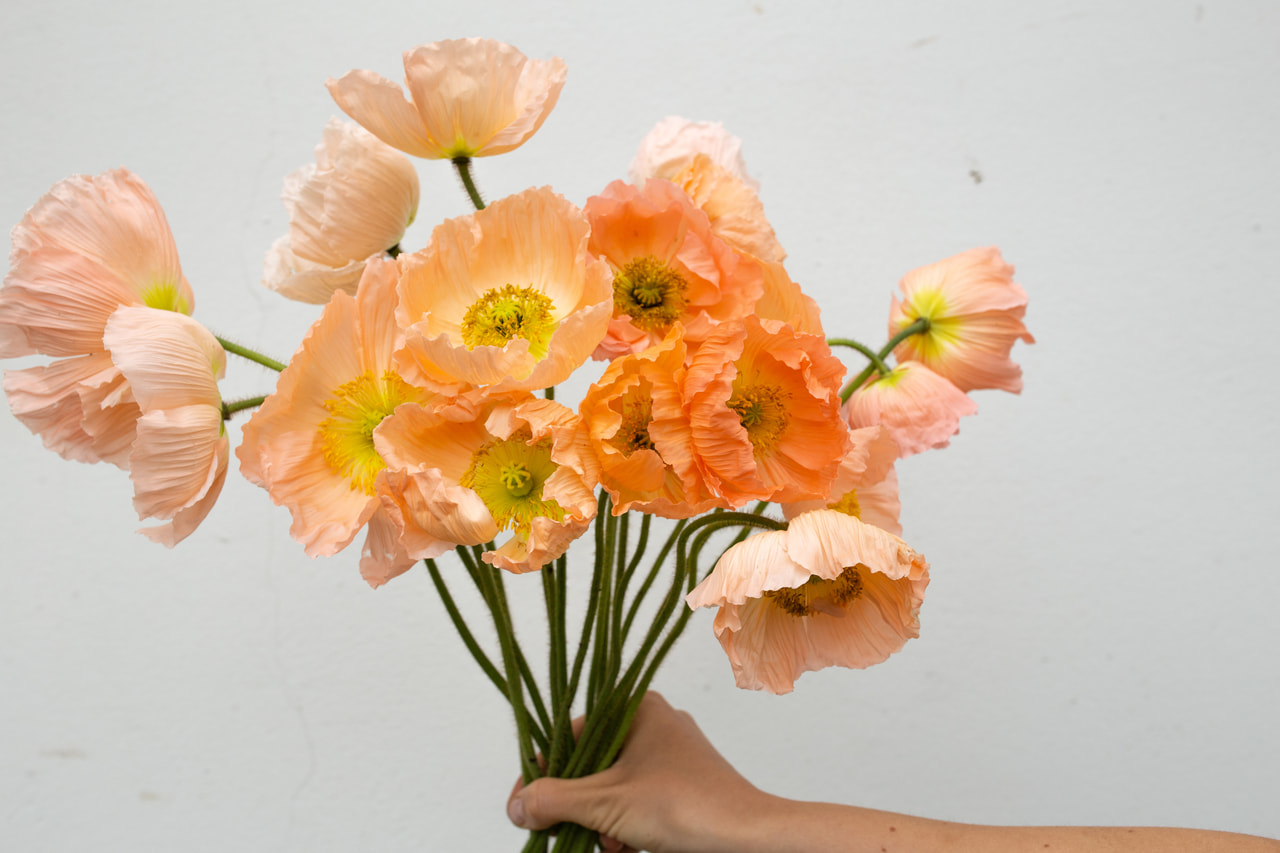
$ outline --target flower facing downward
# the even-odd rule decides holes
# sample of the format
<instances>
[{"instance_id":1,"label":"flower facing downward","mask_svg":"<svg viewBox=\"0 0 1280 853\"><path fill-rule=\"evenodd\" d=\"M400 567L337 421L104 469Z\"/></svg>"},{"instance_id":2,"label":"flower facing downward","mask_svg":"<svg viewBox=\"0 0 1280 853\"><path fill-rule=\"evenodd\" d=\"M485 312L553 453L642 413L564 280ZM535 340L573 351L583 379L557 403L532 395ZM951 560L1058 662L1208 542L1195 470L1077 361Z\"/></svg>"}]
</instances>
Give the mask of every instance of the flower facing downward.
<instances>
[{"instance_id":1,"label":"flower facing downward","mask_svg":"<svg viewBox=\"0 0 1280 853\"><path fill-rule=\"evenodd\" d=\"M755 534L726 551L711 574L685 598L690 607L719 606L713 628L731 663L737 687L764 690L777 694L790 692L798 675L830 666L865 668L883 661L919 634L918 615L929 579L927 562L897 537L835 510L817 510L794 517L786 530Z\"/></svg>"},{"instance_id":2,"label":"flower facing downward","mask_svg":"<svg viewBox=\"0 0 1280 853\"><path fill-rule=\"evenodd\" d=\"M1018 393L1022 387L1021 368L1008 357L1016 340L1035 343L1022 322L1028 299L1022 287L1013 281L1013 267L1004 262L997 248L973 249L907 274L900 284L904 300L893 299L889 326L891 337L921 318L929 320L929 331L909 337L894 349L898 362L917 360L962 390L997 389Z\"/></svg>"},{"instance_id":3,"label":"flower facing downward","mask_svg":"<svg viewBox=\"0 0 1280 853\"><path fill-rule=\"evenodd\" d=\"M327 84L330 92L342 110L384 142L409 154L430 159L452 159L494 155L516 149L536 132L555 105L565 80L566 68L561 59L531 60L509 45L485 38L434 42L405 51L403 58L410 101L406 101L399 85L370 71L353 71Z\"/></svg>"},{"instance_id":4,"label":"flower facing downward","mask_svg":"<svg viewBox=\"0 0 1280 853\"><path fill-rule=\"evenodd\" d=\"M0 291L0 359L43 353L58 359L49 365L7 372L3 384L15 416L43 439L46 446L68 459L88 462L107 461L127 469L140 411L127 384L102 342L108 320L120 306L142 306L189 314L193 304L192 292L180 268L172 234L157 200L144 182L128 170L118 169L94 177L74 176L58 183L32 207L12 232L11 268Z\"/></svg>"},{"instance_id":5,"label":"flower facing downward","mask_svg":"<svg viewBox=\"0 0 1280 853\"><path fill-rule=\"evenodd\" d=\"M396 247L416 214L420 190L413 162L355 124L331 119L315 152L317 161L286 177L283 198L290 215L290 233L275 242L265 261L264 285L292 299L323 305L338 288L353 296L367 260Z\"/></svg>"},{"instance_id":6,"label":"flower facing downward","mask_svg":"<svg viewBox=\"0 0 1280 853\"><path fill-rule=\"evenodd\" d=\"M222 401L216 384L225 370L225 353L213 335L197 322L178 313L144 307L122 307L112 314L105 327L104 344L127 381L141 413L129 459L130 475L135 487L134 505L141 518L163 519L169 523L139 531L149 538L171 548L194 531L211 509L223 486L229 457L229 443L222 416Z\"/></svg>"},{"instance_id":7,"label":"flower facing downward","mask_svg":"<svg viewBox=\"0 0 1280 853\"><path fill-rule=\"evenodd\" d=\"M900 364L886 375L866 384L852 395L845 407L848 425L855 429L882 424L899 447L902 458L930 449L948 446L951 436L959 432L959 418L977 413L977 404L954 385L919 362L908 361Z\"/></svg>"}]
</instances>

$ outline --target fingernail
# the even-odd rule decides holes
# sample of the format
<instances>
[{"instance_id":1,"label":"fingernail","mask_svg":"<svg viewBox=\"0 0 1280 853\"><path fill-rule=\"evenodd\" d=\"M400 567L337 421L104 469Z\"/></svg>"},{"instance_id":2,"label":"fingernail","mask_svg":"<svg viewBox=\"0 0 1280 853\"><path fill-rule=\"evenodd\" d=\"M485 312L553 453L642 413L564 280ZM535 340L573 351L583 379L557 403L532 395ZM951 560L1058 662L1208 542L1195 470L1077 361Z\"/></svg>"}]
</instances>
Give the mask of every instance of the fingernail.
<instances>
[{"instance_id":1,"label":"fingernail","mask_svg":"<svg viewBox=\"0 0 1280 853\"><path fill-rule=\"evenodd\" d=\"M515 797L509 800L507 811L509 818L513 824L523 828L527 826L527 817L521 797Z\"/></svg>"}]
</instances>

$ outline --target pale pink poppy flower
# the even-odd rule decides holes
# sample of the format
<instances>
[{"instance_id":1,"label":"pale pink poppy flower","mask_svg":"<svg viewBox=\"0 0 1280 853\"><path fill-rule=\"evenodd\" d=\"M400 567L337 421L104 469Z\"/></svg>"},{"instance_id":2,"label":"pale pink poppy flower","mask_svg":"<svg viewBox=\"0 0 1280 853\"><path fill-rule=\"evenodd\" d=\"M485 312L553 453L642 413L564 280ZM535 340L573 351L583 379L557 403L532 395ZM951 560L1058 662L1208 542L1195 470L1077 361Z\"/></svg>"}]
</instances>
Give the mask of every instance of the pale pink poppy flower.
<instances>
[{"instance_id":1,"label":"pale pink poppy flower","mask_svg":"<svg viewBox=\"0 0 1280 853\"><path fill-rule=\"evenodd\" d=\"M398 258L401 272L397 318L405 331L405 347L395 356L403 374L424 386L445 389L488 385L493 392L538 389L561 383L588 358L605 335L613 309L612 274L609 265L588 250L589 224L582 211L546 186L506 197L473 214L448 220L437 226L424 250Z\"/></svg>"},{"instance_id":2,"label":"pale pink poppy flower","mask_svg":"<svg viewBox=\"0 0 1280 853\"><path fill-rule=\"evenodd\" d=\"M662 341L675 322L682 324L684 340L694 348L716 324L745 317L759 299L764 286L760 263L737 253L712 233L707 217L681 189L665 180L651 179L641 189L616 180L599 195L589 198L584 210L591 227L589 251L604 258L612 268L613 314L607 335L593 355L601 360L627 353L637 353Z\"/></svg>"},{"instance_id":3,"label":"pale pink poppy flower","mask_svg":"<svg viewBox=\"0 0 1280 853\"><path fill-rule=\"evenodd\" d=\"M386 143L411 155L431 159L453 159L495 155L516 149L538 130L558 99L566 77L566 67L561 59L531 60L515 48L494 40L473 38L435 42L410 49L403 56L409 101L398 84L370 71L358 70L328 81L329 92L342 110Z\"/></svg>"},{"instance_id":4,"label":"pale pink poppy flower","mask_svg":"<svg viewBox=\"0 0 1280 853\"><path fill-rule=\"evenodd\" d=\"M848 448L848 430L840 414L839 387L845 370L821 336L800 334L784 323L747 317L743 323L718 324L691 359L685 376L684 393L696 457L708 485L731 506L738 507L751 500L790 501L826 497Z\"/></svg>"},{"instance_id":5,"label":"pale pink poppy flower","mask_svg":"<svg viewBox=\"0 0 1280 853\"><path fill-rule=\"evenodd\" d=\"M398 509L407 531L455 544L470 546L491 542L508 530L511 535L493 550L483 553L485 562L514 573L534 572L559 556L588 528L598 509L594 489L598 479L598 467L580 419L561 404L523 394L504 397L469 391L450 405L431 410L406 406L387 419L375 435L376 446L391 467L400 472L388 499Z\"/></svg>"},{"instance_id":6,"label":"pale pink poppy flower","mask_svg":"<svg viewBox=\"0 0 1280 853\"><path fill-rule=\"evenodd\" d=\"M51 365L6 372L4 387L16 417L41 437L45 445L66 458L86 462L107 461L126 469L139 411L128 386L103 346L103 333L109 317L121 306L146 306L188 314L194 298L179 265L176 248L163 212L147 184L128 170L120 169L93 176L78 175L59 182L31 208L12 232L11 268L0 291L0 359L40 354L58 357Z\"/></svg>"},{"instance_id":7,"label":"pale pink poppy flower","mask_svg":"<svg viewBox=\"0 0 1280 853\"><path fill-rule=\"evenodd\" d=\"M1018 394L1022 387L1022 369L1008 357L1016 340L1035 343L1023 323L1028 297L1023 288L1013 281L1014 268L1003 261L998 249L992 247L971 250L906 274L900 284L904 299L893 298L889 327L891 337L921 317L930 321L930 331L909 337L894 349L898 362L918 360L965 392L980 389L999 389Z\"/></svg>"},{"instance_id":8,"label":"pale pink poppy flower","mask_svg":"<svg viewBox=\"0 0 1280 853\"><path fill-rule=\"evenodd\" d=\"M419 182L413 162L356 124L331 118L315 151L316 161L287 176L282 197L290 217L289 233L274 243L264 263L264 284L289 298L315 304L325 304L336 289L354 295L367 259L380 256L397 246L416 214L419 200Z\"/></svg>"},{"instance_id":9,"label":"pale pink poppy flower","mask_svg":"<svg viewBox=\"0 0 1280 853\"><path fill-rule=\"evenodd\" d=\"M899 447L902 458L930 449L948 446L951 436L959 432L959 418L977 413L977 404L951 382L935 373L921 362L909 361L898 365L886 376L878 378L854 392L845 407L848 424L854 429L882 424Z\"/></svg>"},{"instance_id":10,"label":"pale pink poppy flower","mask_svg":"<svg viewBox=\"0 0 1280 853\"><path fill-rule=\"evenodd\" d=\"M628 171L630 183L641 186L647 178L668 179L681 171L698 154L706 155L710 160L755 191L759 191L759 183L747 173L745 161L742 155L742 140L726 130L721 122L696 122L675 116L670 116L658 122L642 141Z\"/></svg>"},{"instance_id":11,"label":"pale pink poppy flower","mask_svg":"<svg viewBox=\"0 0 1280 853\"><path fill-rule=\"evenodd\" d=\"M689 518L721 504L720 500L709 490L696 463L690 424L681 391L684 372L685 348L678 323L662 342L639 353L615 359L597 382L592 384L578 408L601 466L600 484L610 495L615 516L632 509L669 518Z\"/></svg>"},{"instance_id":12,"label":"pale pink poppy flower","mask_svg":"<svg viewBox=\"0 0 1280 853\"><path fill-rule=\"evenodd\" d=\"M927 561L894 535L836 510L816 510L796 516L785 530L754 534L725 552L710 575L685 598L691 608L718 606L713 628L730 662L737 686L779 694L791 692L799 675L831 666L862 669L882 662L920 633L918 616L930 577Z\"/></svg>"},{"instance_id":13,"label":"pale pink poppy flower","mask_svg":"<svg viewBox=\"0 0 1280 853\"><path fill-rule=\"evenodd\" d=\"M882 425L850 430L850 449L842 461L828 498L786 503L780 505L785 518L790 519L804 512L827 508L843 512L898 536L902 533L899 517L901 508L894 465L900 455L898 445Z\"/></svg>"},{"instance_id":14,"label":"pale pink poppy flower","mask_svg":"<svg viewBox=\"0 0 1280 853\"><path fill-rule=\"evenodd\" d=\"M735 250L767 262L783 262L786 254L764 212L763 206L756 191L739 178L704 154L699 154L668 179L683 190L709 218L712 232Z\"/></svg>"},{"instance_id":15,"label":"pale pink poppy flower","mask_svg":"<svg viewBox=\"0 0 1280 853\"><path fill-rule=\"evenodd\" d=\"M310 556L330 556L347 547L362 528L370 525L360 572L375 587L408 569L418 558L438 556L453 545L432 541L411 552L396 540L397 521L376 516L388 512L381 498L387 465L375 447L373 432L399 407L431 402L433 394L404 380L394 369L391 354L402 338L395 320L396 262L374 258L367 266L355 297L336 291L280 377L276 390L243 426L243 439L236 451L244 477L266 489L274 503L288 507L293 519L290 532Z\"/></svg>"},{"instance_id":16,"label":"pale pink poppy flower","mask_svg":"<svg viewBox=\"0 0 1280 853\"><path fill-rule=\"evenodd\" d=\"M140 412L129 460L130 477L134 484L134 506L141 519L157 518L169 523L137 531L170 548L191 534L209 513L223 486L230 452L217 382L225 372L225 354L220 344L203 326L183 314L145 307L120 307L109 318L104 331L104 344L129 385Z\"/></svg>"}]
</instances>

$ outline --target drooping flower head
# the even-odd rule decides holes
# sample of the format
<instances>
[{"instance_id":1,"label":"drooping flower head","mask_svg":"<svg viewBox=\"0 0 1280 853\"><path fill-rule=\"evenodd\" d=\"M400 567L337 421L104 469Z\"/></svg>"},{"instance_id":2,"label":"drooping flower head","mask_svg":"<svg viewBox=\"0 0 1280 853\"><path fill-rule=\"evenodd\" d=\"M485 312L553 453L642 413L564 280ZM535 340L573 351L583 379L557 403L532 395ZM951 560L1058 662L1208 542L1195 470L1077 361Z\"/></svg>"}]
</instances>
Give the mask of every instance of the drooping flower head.
<instances>
[{"instance_id":1,"label":"drooping flower head","mask_svg":"<svg viewBox=\"0 0 1280 853\"><path fill-rule=\"evenodd\" d=\"M3 383L14 415L64 458L87 462L107 461L126 469L140 412L126 383L102 342L107 321L120 306L143 306L189 314L195 300L181 269L166 217L148 186L129 170L119 169L93 177L77 175L58 183L30 209L12 233L11 268L0 291L0 359L39 354L57 357L51 365L7 372Z\"/></svg>"},{"instance_id":2,"label":"drooping flower head","mask_svg":"<svg viewBox=\"0 0 1280 853\"><path fill-rule=\"evenodd\" d=\"M615 516L632 509L670 518L688 518L721 504L717 497L710 492L695 461L690 422L681 394L685 357L685 348L678 323L662 342L642 352L614 359L599 381L593 384L578 407L601 467L601 485L611 496Z\"/></svg>"},{"instance_id":3,"label":"drooping flower head","mask_svg":"<svg viewBox=\"0 0 1280 853\"><path fill-rule=\"evenodd\" d=\"M236 451L245 478L265 488L274 502L288 508L294 518L290 531L310 556L332 555L345 548L366 524L377 526L382 550L368 552L360 565L363 576L375 586L406 570L414 560L435 555L452 546L433 542L414 553L396 549L396 540L385 533L395 525L379 514L386 512L377 493L387 465L374 445L374 430L401 405L429 403L434 395L397 374L391 356L401 337L394 317L397 268L393 260L370 260L354 298L337 291L281 375L276 390L243 428L243 439Z\"/></svg>"},{"instance_id":4,"label":"drooping flower head","mask_svg":"<svg viewBox=\"0 0 1280 853\"><path fill-rule=\"evenodd\" d=\"M104 344L127 383L140 412L129 458L130 477L135 488L134 505L141 519L156 518L168 523L138 530L152 540L171 548L192 533L208 514L223 487L229 456L229 445L217 383L225 371L225 353L213 335L193 319L175 312L145 307L125 306L114 311L104 329Z\"/></svg>"},{"instance_id":5,"label":"drooping flower head","mask_svg":"<svg viewBox=\"0 0 1280 853\"><path fill-rule=\"evenodd\" d=\"M709 485L732 507L750 500L791 501L826 496L848 447L848 431L840 414L839 385L845 369L820 336L800 334L781 322L748 317L744 323L718 325L692 358L685 378L685 396L690 415L692 436L698 462Z\"/></svg>"},{"instance_id":6,"label":"drooping flower head","mask_svg":"<svg viewBox=\"0 0 1280 853\"><path fill-rule=\"evenodd\" d=\"M919 634L918 615L929 579L927 561L894 535L835 510L818 510L795 516L785 530L755 534L726 551L711 574L685 598L690 607L719 606L713 628L731 663L737 687L789 693L800 674L831 666L861 669L882 662Z\"/></svg>"},{"instance_id":7,"label":"drooping flower head","mask_svg":"<svg viewBox=\"0 0 1280 853\"><path fill-rule=\"evenodd\" d=\"M396 247L415 216L419 199L419 182L412 161L355 124L331 118L315 151L316 161L285 178L283 199L290 216L289 234L277 240L266 257L263 284L294 300L324 305L336 289L353 296L367 260Z\"/></svg>"},{"instance_id":8,"label":"drooping flower head","mask_svg":"<svg viewBox=\"0 0 1280 853\"><path fill-rule=\"evenodd\" d=\"M900 284L904 299L893 298L888 332L892 336L921 318L929 320L929 331L909 337L894 349L898 362L917 360L965 392L980 389L998 389L1018 393L1022 387L1021 368L1008 357L1016 340L1035 343L1022 322L1028 300L1024 289L1013 281L1014 268L1004 262L996 247L971 250L906 274Z\"/></svg>"},{"instance_id":9,"label":"drooping flower head","mask_svg":"<svg viewBox=\"0 0 1280 853\"><path fill-rule=\"evenodd\" d=\"M411 255L400 255L399 321L405 329L405 348L396 358L406 376L416 377L422 384L441 387L490 386L496 391L536 389L559 384L587 359L606 333L612 308L612 276L608 265L588 252L588 223L582 211L549 188L538 188L502 199L473 214L445 221L435 229L427 247Z\"/></svg>"},{"instance_id":10,"label":"drooping flower head","mask_svg":"<svg viewBox=\"0 0 1280 853\"><path fill-rule=\"evenodd\" d=\"M977 404L957 387L918 361L906 361L893 368L888 375L876 378L853 393L845 407L847 422L854 429L882 425L897 444L902 458L930 449L948 446L951 436L959 432L959 418L977 413Z\"/></svg>"},{"instance_id":11,"label":"drooping flower head","mask_svg":"<svg viewBox=\"0 0 1280 853\"><path fill-rule=\"evenodd\" d=\"M759 183L748 174L742 154L742 140L727 131L721 122L696 122L675 116L670 116L658 122L642 141L628 171L630 183L640 186L649 178L670 179L681 171L699 154L705 155L714 163L755 191L759 191Z\"/></svg>"},{"instance_id":12,"label":"drooping flower head","mask_svg":"<svg viewBox=\"0 0 1280 853\"><path fill-rule=\"evenodd\" d=\"M435 42L404 51L405 83L411 100L406 100L399 85L371 71L358 70L328 81L328 89L341 109L384 142L411 155L431 159L453 159L495 155L516 149L537 131L555 104L565 81L566 67L560 59L532 60L513 47L493 40L475 38Z\"/></svg>"},{"instance_id":13,"label":"drooping flower head","mask_svg":"<svg viewBox=\"0 0 1280 853\"><path fill-rule=\"evenodd\" d=\"M747 316L764 289L760 263L741 256L712 234L708 219L679 188L667 181L652 179L641 189L617 180L588 201L584 209L591 226L590 250L606 259L613 270L613 315L607 336L595 356L608 359L627 352L638 352L661 341L675 322L682 324L686 341L699 343L715 324Z\"/></svg>"},{"instance_id":14,"label":"drooping flower head","mask_svg":"<svg viewBox=\"0 0 1280 853\"><path fill-rule=\"evenodd\" d=\"M386 422L374 438L379 450L400 473L389 493L406 522L431 537L459 545L478 545L492 541L505 532L512 534L499 547L482 555L486 562L515 573L535 571L562 554L585 531L597 512L594 491L599 472L580 419L561 404L523 394L504 397L469 391L451 405L429 410L405 406Z\"/></svg>"}]
</instances>

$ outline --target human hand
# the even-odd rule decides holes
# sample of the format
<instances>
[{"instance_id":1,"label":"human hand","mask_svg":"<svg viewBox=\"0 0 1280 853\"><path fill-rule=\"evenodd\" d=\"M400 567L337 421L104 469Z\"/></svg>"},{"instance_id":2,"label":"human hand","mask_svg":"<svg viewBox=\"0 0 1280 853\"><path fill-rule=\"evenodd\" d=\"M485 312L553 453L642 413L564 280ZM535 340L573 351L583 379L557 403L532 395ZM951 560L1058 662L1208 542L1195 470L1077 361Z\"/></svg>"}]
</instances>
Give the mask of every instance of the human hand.
<instances>
[{"instance_id":1,"label":"human hand","mask_svg":"<svg viewBox=\"0 0 1280 853\"><path fill-rule=\"evenodd\" d=\"M567 820L600 832L607 853L626 853L642 849L662 853L678 850L682 853L708 853L739 848L725 845L735 829L744 826L769 797L750 784L715 750L688 713L676 710L657 692L649 692L642 700L624 746L614 766L600 773L578 779L541 778L526 786L517 783L507 806L512 823L527 829L543 829Z\"/></svg>"}]
</instances>

